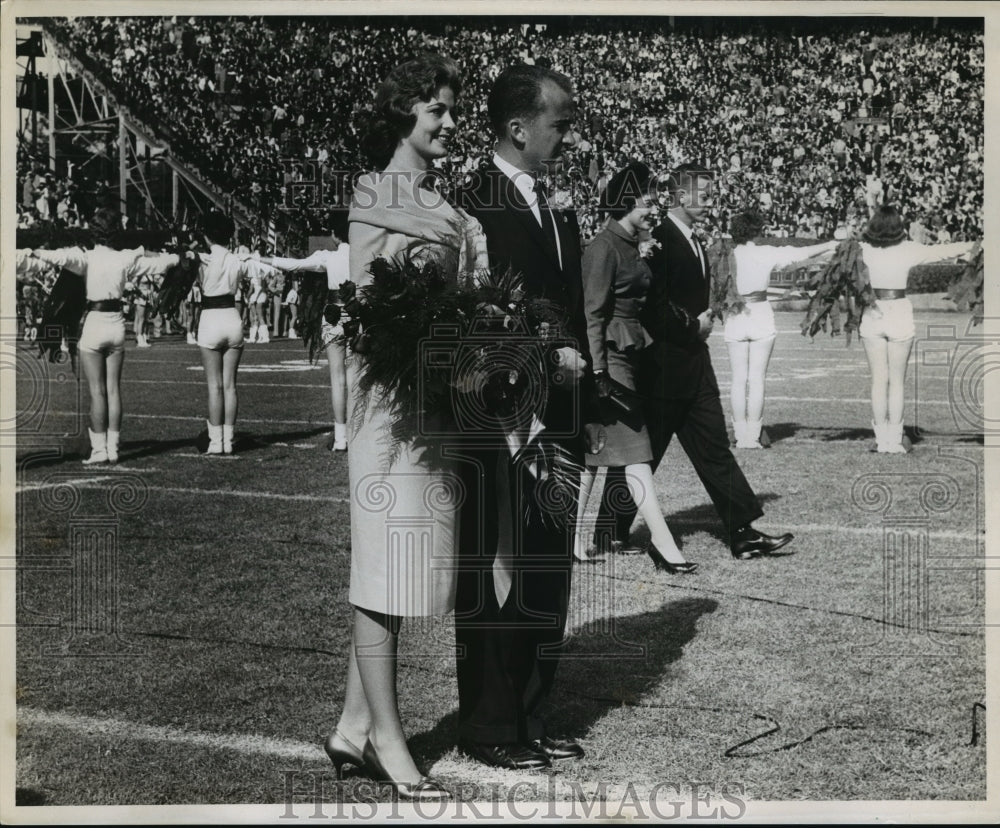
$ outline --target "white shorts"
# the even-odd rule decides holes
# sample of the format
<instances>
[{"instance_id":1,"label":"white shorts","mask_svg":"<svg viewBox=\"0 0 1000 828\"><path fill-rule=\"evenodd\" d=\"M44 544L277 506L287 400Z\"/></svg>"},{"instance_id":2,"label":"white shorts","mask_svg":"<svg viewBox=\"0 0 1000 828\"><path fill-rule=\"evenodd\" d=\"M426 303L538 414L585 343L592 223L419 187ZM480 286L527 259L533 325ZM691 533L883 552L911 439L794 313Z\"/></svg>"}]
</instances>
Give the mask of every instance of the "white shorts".
<instances>
[{"instance_id":1,"label":"white shorts","mask_svg":"<svg viewBox=\"0 0 1000 828\"><path fill-rule=\"evenodd\" d=\"M124 318L121 312L89 311L84 322L82 334L78 344L79 350L98 353L106 355L115 352L124 350L125 338L125 329Z\"/></svg>"},{"instance_id":2,"label":"white shorts","mask_svg":"<svg viewBox=\"0 0 1000 828\"><path fill-rule=\"evenodd\" d=\"M231 348L242 348L244 344L244 333L242 320L235 308L213 308L202 310L199 320L197 336L197 344L201 347L216 350L223 350Z\"/></svg>"},{"instance_id":3,"label":"white shorts","mask_svg":"<svg viewBox=\"0 0 1000 828\"><path fill-rule=\"evenodd\" d=\"M730 315L725 322L724 331L725 342L759 341L776 337L776 329L773 310L769 302L765 301L747 302L742 312Z\"/></svg>"},{"instance_id":4,"label":"white shorts","mask_svg":"<svg viewBox=\"0 0 1000 828\"><path fill-rule=\"evenodd\" d=\"M344 345L344 332L342 323L338 322L336 325L332 325L324 319L322 323L321 335L322 339L322 344L324 348L334 343Z\"/></svg>"},{"instance_id":5,"label":"white shorts","mask_svg":"<svg viewBox=\"0 0 1000 828\"><path fill-rule=\"evenodd\" d=\"M909 299L904 297L896 299L880 299L864 310L859 328L859 336L867 338L881 338L891 341L903 341L915 337L915 328L912 305Z\"/></svg>"}]
</instances>

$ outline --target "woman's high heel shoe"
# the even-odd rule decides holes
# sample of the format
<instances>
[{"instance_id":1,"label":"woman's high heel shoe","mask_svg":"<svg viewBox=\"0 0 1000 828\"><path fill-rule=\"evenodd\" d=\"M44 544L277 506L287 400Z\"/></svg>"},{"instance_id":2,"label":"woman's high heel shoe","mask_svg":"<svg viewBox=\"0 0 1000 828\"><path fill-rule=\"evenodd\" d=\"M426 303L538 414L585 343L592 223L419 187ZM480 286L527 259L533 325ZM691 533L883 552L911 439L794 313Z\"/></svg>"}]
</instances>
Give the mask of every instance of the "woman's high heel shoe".
<instances>
[{"instance_id":1,"label":"woman's high heel shoe","mask_svg":"<svg viewBox=\"0 0 1000 828\"><path fill-rule=\"evenodd\" d=\"M647 553L654 563L654 568L658 571L664 571L671 575L676 574L691 574L698 568L698 564L693 562L672 563L664 558L654 544L651 542L646 548Z\"/></svg>"},{"instance_id":2,"label":"woman's high heel shoe","mask_svg":"<svg viewBox=\"0 0 1000 828\"><path fill-rule=\"evenodd\" d=\"M423 775L418 782L414 783L397 782L391 778L382 765L370 740L366 742L362 753L365 766L374 780L391 785L400 799L411 801L417 800L426 801L442 800L451 798L451 793L445 789L435 780Z\"/></svg>"},{"instance_id":3,"label":"woman's high heel shoe","mask_svg":"<svg viewBox=\"0 0 1000 828\"><path fill-rule=\"evenodd\" d=\"M363 754L361 750L336 729L327 739L323 748L335 767L338 780L343 778L343 766L348 763L364 770L366 766ZM347 747L341 747L334 744L335 737Z\"/></svg>"}]
</instances>

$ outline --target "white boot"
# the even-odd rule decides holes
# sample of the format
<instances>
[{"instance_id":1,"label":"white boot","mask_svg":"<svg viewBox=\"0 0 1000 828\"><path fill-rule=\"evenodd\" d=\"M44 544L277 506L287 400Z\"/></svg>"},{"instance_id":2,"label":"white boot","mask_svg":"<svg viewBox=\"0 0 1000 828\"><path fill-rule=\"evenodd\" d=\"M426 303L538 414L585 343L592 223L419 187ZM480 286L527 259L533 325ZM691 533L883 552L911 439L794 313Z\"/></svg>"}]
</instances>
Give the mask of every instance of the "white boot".
<instances>
[{"instance_id":1,"label":"white boot","mask_svg":"<svg viewBox=\"0 0 1000 828\"><path fill-rule=\"evenodd\" d=\"M738 447L750 449L763 449L759 439L762 427L762 420L752 421L748 420L745 425L744 436L744 445Z\"/></svg>"},{"instance_id":2,"label":"white boot","mask_svg":"<svg viewBox=\"0 0 1000 828\"><path fill-rule=\"evenodd\" d=\"M120 432L109 429L107 433L107 458L110 463L117 463L119 456L119 448Z\"/></svg>"},{"instance_id":3,"label":"white boot","mask_svg":"<svg viewBox=\"0 0 1000 828\"><path fill-rule=\"evenodd\" d=\"M898 454L907 453L907 449L903 444L903 423L901 421L897 423L886 423L882 425L884 437L880 443L878 448L879 452Z\"/></svg>"},{"instance_id":4,"label":"white boot","mask_svg":"<svg viewBox=\"0 0 1000 828\"><path fill-rule=\"evenodd\" d=\"M222 429L222 445L224 454L233 454L233 447L234 425L223 424Z\"/></svg>"},{"instance_id":5,"label":"white boot","mask_svg":"<svg viewBox=\"0 0 1000 828\"><path fill-rule=\"evenodd\" d=\"M876 444L876 451L881 452L886 451L885 423L878 423L873 420L871 423L875 438Z\"/></svg>"},{"instance_id":6,"label":"white boot","mask_svg":"<svg viewBox=\"0 0 1000 828\"><path fill-rule=\"evenodd\" d=\"M745 437L746 425L745 421L740 421L733 419L733 430L736 447L742 448L745 441Z\"/></svg>"},{"instance_id":7,"label":"white boot","mask_svg":"<svg viewBox=\"0 0 1000 828\"><path fill-rule=\"evenodd\" d=\"M334 443L331 450L338 451L346 451L348 447L346 431L346 423L335 423L334 434Z\"/></svg>"},{"instance_id":8,"label":"white boot","mask_svg":"<svg viewBox=\"0 0 1000 828\"><path fill-rule=\"evenodd\" d=\"M152 347L148 340L145 334L137 334L137 346L140 348L147 348Z\"/></svg>"},{"instance_id":9,"label":"white boot","mask_svg":"<svg viewBox=\"0 0 1000 828\"><path fill-rule=\"evenodd\" d=\"M260 326L258 333L258 343L262 344L269 343L270 339L268 326L267 328L266 324Z\"/></svg>"},{"instance_id":10,"label":"white boot","mask_svg":"<svg viewBox=\"0 0 1000 828\"><path fill-rule=\"evenodd\" d=\"M188 331L186 339L188 344L197 345L197 340L193 332Z\"/></svg>"},{"instance_id":11,"label":"white boot","mask_svg":"<svg viewBox=\"0 0 1000 828\"><path fill-rule=\"evenodd\" d=\"M250 330L249 336L247 341L252 344L257 342L258 332L258 325L251 325Z\"/></svg>"},{"instance_id":12,"label":"white boot","mask_svg":"<svg viewBox=\"0 0 1000 828\"><path fill-rule=\"evenodd\" d=\"M107 439L107 432L97 433L88 429L91 446L91 453L89 458L82 460L83 464L87 465L108 462Z\"/></svg>"},{"instance_id":13,"label":"white boot","mask_svg":"<svg viewBox=\"0 0 1000 828\"><path fill-rule=\"evenodd\" d=\"M294 327L290 327L288 331L288 339L297 339L298 337L297 333Z\"/></svg>"},{"instance_id":14,"label":"white boot","mask_svg":"<svg viewBox=\"0 0 1000 828\"><path fill-rule=\"evenodd\" d=\"M214 425L207 423L209 438L209 444L205 454L212 455L223 454L223 427L220 425Z\"/></svg>"}]
</instances>

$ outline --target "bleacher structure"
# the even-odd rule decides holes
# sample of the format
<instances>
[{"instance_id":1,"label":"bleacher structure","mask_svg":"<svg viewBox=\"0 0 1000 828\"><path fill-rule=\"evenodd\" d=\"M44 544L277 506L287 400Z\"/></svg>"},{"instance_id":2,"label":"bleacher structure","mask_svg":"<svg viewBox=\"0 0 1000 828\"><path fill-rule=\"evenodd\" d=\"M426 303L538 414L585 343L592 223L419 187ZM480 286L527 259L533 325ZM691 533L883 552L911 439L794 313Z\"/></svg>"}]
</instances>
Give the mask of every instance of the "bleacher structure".
<instances>
[{"instance_id":1,"label":"bleacher structure","mask_svg":"<svg viewBox=\"0 0 1000 828\"><path fill-rule=\"evenodd\" d=\"M16 54L18 66L18 140L36 158L47 157L48 170L64 174L70 165L79 169L94 164L91 177L110 182L116 188L121 212L129 217L132 226L164 227L182 223L214 206L230 214L239 226L259 231L263 222L247 206L217 188L172 151L169 143L133 115L56 33L41 22L18 25ZM41 148L47 141L47 153Z\"/></svg>"}]
</instances>

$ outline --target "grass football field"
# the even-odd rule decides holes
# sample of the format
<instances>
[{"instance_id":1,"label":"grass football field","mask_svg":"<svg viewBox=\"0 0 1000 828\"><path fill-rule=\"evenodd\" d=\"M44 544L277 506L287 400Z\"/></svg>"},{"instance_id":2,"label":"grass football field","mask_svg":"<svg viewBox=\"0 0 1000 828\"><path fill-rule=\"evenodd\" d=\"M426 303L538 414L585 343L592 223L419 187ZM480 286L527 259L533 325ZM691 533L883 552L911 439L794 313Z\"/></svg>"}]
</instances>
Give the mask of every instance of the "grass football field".
<instances>
[{"instance_id":1,"label":"grass football field","mask_svg":"<svg viewBox=\"0 0 1000 828\"><path fill-rule=\"evenodd\" d=\"M730 807L758 801L982 800L986 798L983 438L975 424L978 381L962 314L917 312L918 336L907 379L907 420L915 450L906 456L874 454L864 349L824 335L811 342L798 334L799 313L777 313L779 335L768 377L765 422L773 447L737 455L766 510L761 529L795 532L794 554L742 562L731 559L713 508L676 441L656 474L660 503L686 557L701 564L695 576L658 575L643 555L574 568L568 640L548 718L553 732L580 737L587 756L542 773L489 770L455 751L457 702L451 617L407 623L401 638L399 692L405 725L417 763L451 786L461 802L618 800L630 790L641 800L690 801L694 791ZM388 802L391 794L356 772L339 784L320 744L340 714L349 632L350 526L346 455L325 449L332 423L327 365L310 366L300 340L247 346L239 375L240 406L235 457L208 458L195 445L205 423L205 387L197 349L175 334L142 351L127 343L121 459L117 467L85 467L87 388L66 366L42 363L27 344L17 346L16 800L21 806L270 804L279 818L291 793L298 817L308 818L317 783L328 802ZM730 370L721 331L709 340L727 414Z\"/></svg>"}]
</instances>

